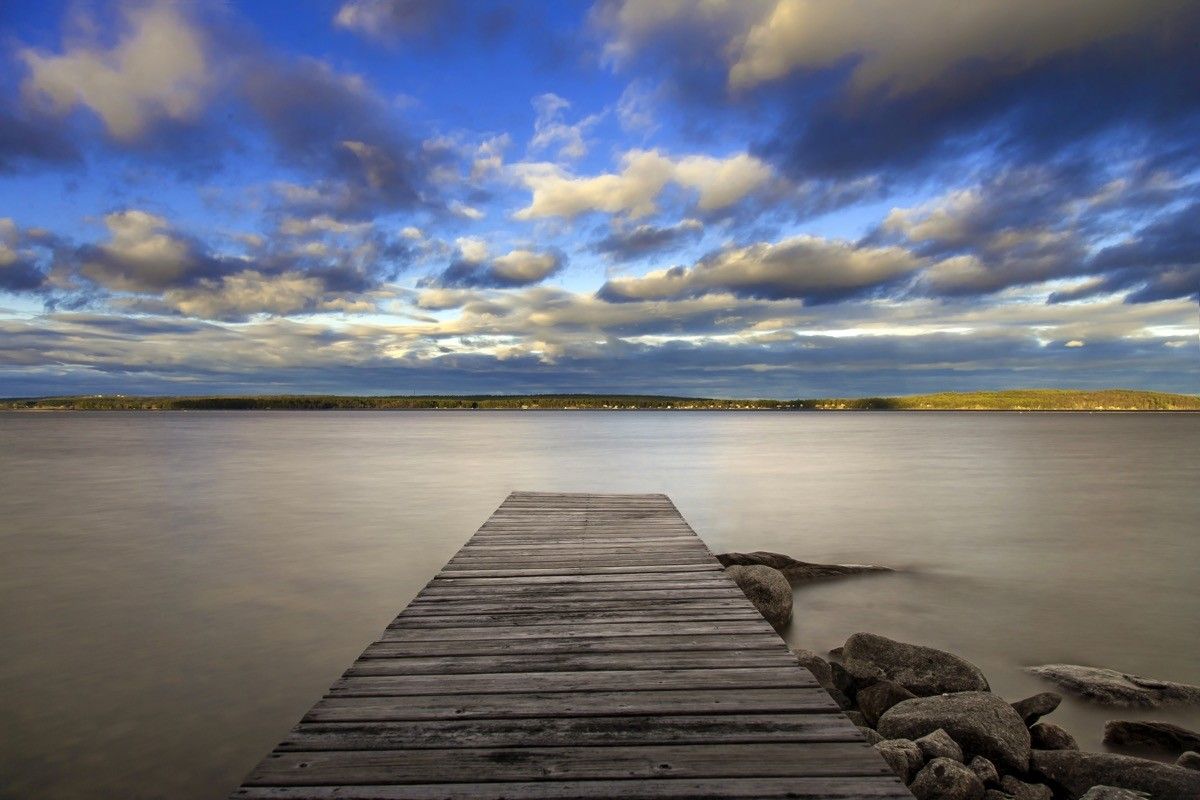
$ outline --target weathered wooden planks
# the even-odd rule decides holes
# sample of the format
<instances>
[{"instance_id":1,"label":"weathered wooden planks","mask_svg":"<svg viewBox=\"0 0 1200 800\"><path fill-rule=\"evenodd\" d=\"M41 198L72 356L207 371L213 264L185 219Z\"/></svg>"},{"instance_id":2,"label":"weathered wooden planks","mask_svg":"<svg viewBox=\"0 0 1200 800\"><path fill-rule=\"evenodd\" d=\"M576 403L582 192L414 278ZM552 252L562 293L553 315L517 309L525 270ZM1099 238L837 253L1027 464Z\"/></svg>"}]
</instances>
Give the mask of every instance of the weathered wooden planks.
<instances>
[{"instance_id":1,"label":"weathered wooden planks","mask_svg":"<svg viewBox=\"0 0 1200 800\"><path fill-rule=\"evenodd\" d=\"M665 496L514 493L248 777L234 797L363 800L638 798L911 798L907 791L740 592Z\"/></svg>"}]
</instances>

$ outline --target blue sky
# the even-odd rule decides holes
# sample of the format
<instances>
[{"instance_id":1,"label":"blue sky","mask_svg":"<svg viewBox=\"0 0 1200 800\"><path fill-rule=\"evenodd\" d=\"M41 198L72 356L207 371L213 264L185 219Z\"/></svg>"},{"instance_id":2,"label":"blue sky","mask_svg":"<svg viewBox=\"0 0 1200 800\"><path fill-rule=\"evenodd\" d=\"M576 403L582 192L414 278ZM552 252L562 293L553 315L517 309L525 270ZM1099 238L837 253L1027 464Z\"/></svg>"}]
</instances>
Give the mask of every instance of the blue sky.
<instances>
[{"instance_id":1,"label":"blue sky","mask_svg":"<svg viewBox=\"0 0 1200 800\"><path fill-rule=\"evenodd\" d=\"M1188 2L982 0L969 6L942 0L790 0L512 3L459 0L348 0L304 3L131 2L6 4L0 14L0 396L84 393L366 392L373 393L586 391L789 397L1039 386L1121 386L1200 392L1200 9Z\"/></svg>"}]
</instances>

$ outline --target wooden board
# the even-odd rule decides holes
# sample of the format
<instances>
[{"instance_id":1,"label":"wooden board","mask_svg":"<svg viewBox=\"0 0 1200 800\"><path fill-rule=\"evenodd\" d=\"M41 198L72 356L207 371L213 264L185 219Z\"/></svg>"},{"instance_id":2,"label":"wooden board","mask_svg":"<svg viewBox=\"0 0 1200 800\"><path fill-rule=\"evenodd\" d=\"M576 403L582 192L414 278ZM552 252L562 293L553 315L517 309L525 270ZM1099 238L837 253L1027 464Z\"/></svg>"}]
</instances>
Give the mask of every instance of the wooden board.
<instances>
[{"instance_id":1,"label":"wooden board","mask_svg":"<svg viewBox=\"0 0 1200 800\"><path fill-rule=\"evenodd\" d=\"M839 798L912 798L905 788L722 570L666 496L522 493L514 493L364 652L234 794L234 798L312 800L567 800L571 798Z\"/></svg>"}]
</instances>

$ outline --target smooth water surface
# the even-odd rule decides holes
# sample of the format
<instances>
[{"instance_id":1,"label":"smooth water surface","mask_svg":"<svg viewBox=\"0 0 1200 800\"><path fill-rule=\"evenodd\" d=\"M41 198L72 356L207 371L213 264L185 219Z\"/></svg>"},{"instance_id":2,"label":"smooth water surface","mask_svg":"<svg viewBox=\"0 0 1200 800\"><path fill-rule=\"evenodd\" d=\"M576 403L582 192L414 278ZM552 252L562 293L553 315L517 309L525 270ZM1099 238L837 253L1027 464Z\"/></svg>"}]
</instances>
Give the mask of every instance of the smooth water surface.
<instances>
[{"instance_id":1,"label":"smooth water surface","mask_svg":"<svg viewBox=\"0 0 1200 800\"><path fill-rule=\"evenodd\" d=\"M512 490L666 492L714 551L772 549L806 560L882 563L901 572L812 585L798 591L792 643L823 652L860 629L949 649L976 661L1010 700L1049 687L1020 670L1025 665L1061 661L1110 667L1200 684L1200 540L1200 415L694 412L432 412L8 413L0 422L0 798L211 798L225 796ZM1051 717L1096 749L1105 718L1159 718L1200 728L1200 709L1139 713L1067 703Z\"/></svg>"}]
</instances>

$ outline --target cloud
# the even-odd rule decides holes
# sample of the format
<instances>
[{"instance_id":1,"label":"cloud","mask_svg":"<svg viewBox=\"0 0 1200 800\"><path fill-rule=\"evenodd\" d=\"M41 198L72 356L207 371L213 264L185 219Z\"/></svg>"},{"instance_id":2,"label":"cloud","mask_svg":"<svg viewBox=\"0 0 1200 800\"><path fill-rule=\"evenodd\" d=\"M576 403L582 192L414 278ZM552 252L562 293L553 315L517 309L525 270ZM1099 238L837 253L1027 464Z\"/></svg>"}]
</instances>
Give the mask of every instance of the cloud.
<instances>
[{"instance_id":1,"label":"cloud","mask_svg":"<svg viewBox=\"0 0 1200 800\"><path fill-rule=\"evenodd\" d=\"M522 220L550 217L572 218L588 212L623 214L635 219L657 212L657 198L671 183L695 194L697 210L708 212L722 210L738 202L768 182L772 176L770 168L755 157L742 153L723 158L701 155L672 158L656 150L630 150L621 157L621 172L587 177L575 177L550 164L526 164L514 166L514 173L532 192L531 204L515 213L514 218Z\"/></svg>"},{"instance_id":2,"label":"cloud","mask_svg":"<svg viewBox=\"0 0 1200 800\"><path fill-rule=\"evenodd\" d=\"M268 276L252 269L217 279L207 279L194 286L172 289L163 293L160 300L133 304L134 308L160 312L165 310L189 317L227 321L243 321L257 314L284 316L299 313L334 312L368 313L377 309L375 303L343 293L327 291L326 282L319 276L294 272Z\"/></svg>"},{"instance_id":3,"label":"cloud","mask_svg":"<svg viewBox=\"0 0 1200 800\"><path fill-rule=\"evenodd\" d=\"M114 46L107 48L87 38L66 42L60 55L29 48L18 50L18 57L30 71L22 90L31 101L59 115L81 106L91 109L101 120L110 135L119 141L133 141L161 120L190 122L202 112L213 79L201 30L185 17L184 7L170 2L144 5L127 3L122 8L126 28Z\"/></svg>"},{"instance_id":4,"label":"cloud","mask_svg":"<svg viewBox=\"0 0 1200 800\"><path fill-rule=\"evenodd\" d=\"M850 0L833 4L815 0L778 0L771 11L743 34L731 37L728 83L735 88L746 88L781 78L794 71L830 68L851 59L850 88L863 95L882 89L893 94L912 93L952 79L956 68L1015 74L1055 54L1077 50L1090 44L1156 27L1187 4L1178 0L1156 0L1135 4L1117 0L1064 0L1052 3L975 0L968 10L940 0L919 0L898 4L883 0Z\"/></svg>"},{"instance_id":5,"label":"cloud","mask_svg":"<svg viewBox=\"0 0 1200 800\"><path fill-rule=\"evenodd\" d=\"M659 127L655 108L661 101L661 92L650 88L644 80L634 80L628 84L618 100L616 111L619 123L626 132L649 135L657 131Z\"/></svg>"},{"instance_id":6,"label":"cloud","mask_svg":"<svg viewBox=\"0 0 1200 800\"><path fill-rule=\"evenodd\" d=\"M518 248L500 256L490 257L485 243L477 239L459 239L460 256L437 279L437 285L444 287L514 287L527 286L539 283L562 269L566 263L566 256L557 249L534 250Z\"/></svg>"},{"instance_id":7,"label":"cloud","mask_svg":"<svg viewBox=\"0 0 1200 800\"><path fill-rule=\"evenodd\" d=\"M450 0L350 0L340 6L334 17L334 24L338 27L381 41L387 41L421 35L442 22L448 5L458 5Z\"/></svg>"},{"instance_id":8,"label":"cloud","mask_svg":"<svg viewBox=\"0 0 1200 800\"><path fill-rule=\"evenodd\" d=\"M617 226L590 247L593 251L607 255L618 261L628 261L656 253L672 250L687 241L695 240L702 235L705 226L698 220L689 218L670 226L640 225L633 227Z\"/></svg>"},{"instance_id":9,"label":"cloud","mask_svg":"<svg viewBox=\"0 0 1200 800\"><path fill-rule=\"evenodd\" d=\"M48 275L40 263L35 247L44 243L39 241L39 237L19 228L11 218L0 218L0 290L14 293L39 290L46 284Z\"/></svg>"},{"instance_id":10,"label":"cloud","mask_svg":"<svg viewBox=\"0 0 1200 800\"><path fill-rule=\"evenodd\" d=\"M880 289L908 277L926 265L926 261L899 247L861 247L849 242L823 239L811 236L800 236L773 243L762 243L743 247L727 248L707 256L695 265L655 271L640 277L612 278L601 287L597 296L612 301L676 299L723 293L746 298L800 298L812 303L828 302Z\"/></svg>"},{"instance_id":11,"label":"cloud","mask_svg":"<svg viewBox=\"0 0 1200 800\"><path fill-rule=\"evenodd\" d=\"M110 289L134 292L154 292L194 282L206 277L217 277L234 268L229 262L205 253L199 242L173 230L165 218L140 210L128 210L107 214L103 219L110 236L108 243L82 246L77 255L81 274L96 283Z\"/></svg>"},{"instance_id":12,"label":"cloud","mask_svg":"<svg viewBox=\"0 0 1200 800\"><path fill-rule=\"evenodd\" d=\"M1185 0L1157 0L1145 5L1112 0L1041 3L1032 0L984 0L964 10L960 4L935 0L899 4L876 0L827 3L816 0L773 0L758 3L604 2L593 17L606 41L606 50L619 66L659 78L667 96L683 104L683 120L693 120L693 136L751 135L756 143L751 151L795 181L883 175L892 180L921 181L938 174L955 175L986 162L1016 164L1046 163L1063 154L1111 152L1114 146L1195 167L1192 142L1200 120L1200 87L1188 77L1200 70L1200 52L1192 45L1200 33L1200 10Z\"/></svg>"},{"instance_id":13,"label":"cloud","mask_svg":"<svg viewBox=\"0 0 1200 800\"><path fill-rule=\"evenodd\" d=\"M31 118L0 107L0 174L13 173L37 166L64 166L78 164L81 160L79 149L64 133L60 125L37 117Z\"/></svg>"},{"instance_id":14,"label":"cloud","mask_svg":"<svg viewBox=\"0 0 1200 800\"><path fill-rule=\"evenodd\" d=\"M581 158L589 151L585 139L588 129L593 127L601 120L601 115L595 114L583 118L574 124L567 124L564 113L571 105L569 101L551 92L535 97L532 102L535 111L534 134L529 144L530 151L534 153L557 147L556 153L559 158L572 160Z\"/></svg>"}]
</instances>

